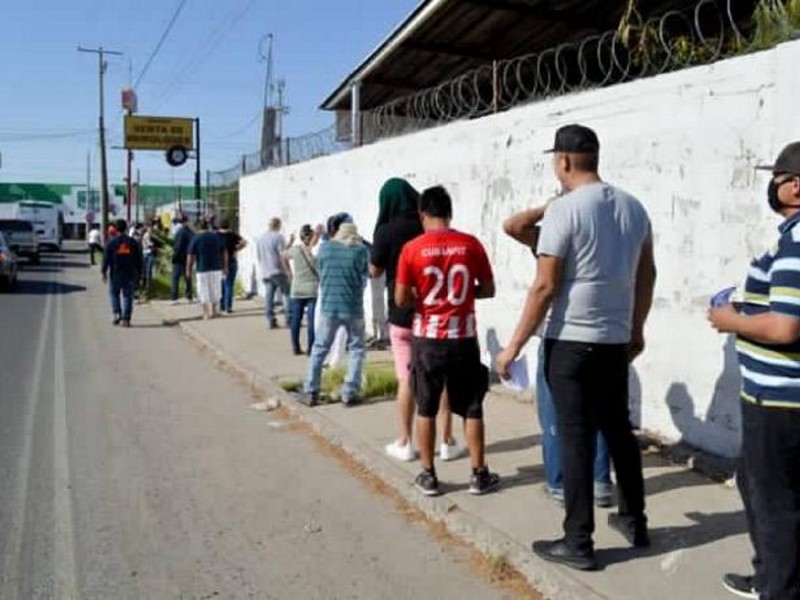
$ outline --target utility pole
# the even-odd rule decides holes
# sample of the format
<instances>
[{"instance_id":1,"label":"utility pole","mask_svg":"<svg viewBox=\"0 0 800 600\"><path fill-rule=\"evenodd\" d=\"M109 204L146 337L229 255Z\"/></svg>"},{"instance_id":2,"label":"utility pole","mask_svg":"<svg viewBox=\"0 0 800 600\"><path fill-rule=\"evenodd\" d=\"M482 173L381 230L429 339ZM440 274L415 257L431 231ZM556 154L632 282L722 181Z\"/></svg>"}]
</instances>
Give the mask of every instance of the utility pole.
<instances>
[{"instance_id":1,"label":"utility pole","mask_svg":"<svg viewBox=\"0 0 800 600\"><path fill-rule=\"evenodd\" d=\"M87 231L89 227L88 216L92 215L93 209L92 197L91 190L91 155L90 151L87 151L86 164L86 203L87 225Z\"/></svg>"},{"instance_id":2,"label":"utility pole","mask_svg":"<svg viewBox=\"0 0 800 600\"><path fill-rule=\"evenodd\" d=\"M105 130L104 123L104 74L107 67L104 57L106 54L121 56L122 52L106 50L100 45L97 49L85 48L78 46L78 52L93 53L98 55L99 73L99 127L100 149L101 187L101 231L104 241L107 237L108 223L109 198L108 191L108 179L106 155Z\"/></svg>"},{"instance_id":3,"label":"utility pole","mask_svg":"<svg viewBox=\"0 0 800 600\"><path fill-rule=\"evenodd\" d=\"M202 202L201 195L201 173L200 128L200 118L194 118L195 126L196 148L195 154L196 164L194 179L194 187L195 197L200 204Z\"/></svg>"}]
</instances>

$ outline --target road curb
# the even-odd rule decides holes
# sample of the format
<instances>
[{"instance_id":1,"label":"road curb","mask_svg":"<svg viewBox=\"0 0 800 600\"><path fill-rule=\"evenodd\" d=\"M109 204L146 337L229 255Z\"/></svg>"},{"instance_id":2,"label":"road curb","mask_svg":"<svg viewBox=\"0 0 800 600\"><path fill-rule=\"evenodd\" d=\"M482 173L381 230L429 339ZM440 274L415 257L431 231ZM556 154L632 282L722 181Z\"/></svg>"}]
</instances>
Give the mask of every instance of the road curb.
<instances>
[{"instance_id":1,"label":"road curb","mask_svg":"<svg viewBox=\"0 0 800 600\"><path fill-rule=\"evenodd\" d=\"M502 557L523 575L532 586L550 600L607 600L607 598L573 576L568 569L545 561L532 554L530 550L481 518L464 509L458 502L448 497L429 498L417 493L407 474L386 457L318 411L299 404L272 380L265 380L257 373L241 364L232 356L212 343L193 323L177 321L183 334L197 346L213 355L225 367L244 379L249 387L281 399L281 404L334 446L339 447L373 475L388 485L408 503L421 511L429 518L443 524L450 533L489 556ZM159 308L151 305L168 322L174 321Z\"/></svg>"}]
</instances>

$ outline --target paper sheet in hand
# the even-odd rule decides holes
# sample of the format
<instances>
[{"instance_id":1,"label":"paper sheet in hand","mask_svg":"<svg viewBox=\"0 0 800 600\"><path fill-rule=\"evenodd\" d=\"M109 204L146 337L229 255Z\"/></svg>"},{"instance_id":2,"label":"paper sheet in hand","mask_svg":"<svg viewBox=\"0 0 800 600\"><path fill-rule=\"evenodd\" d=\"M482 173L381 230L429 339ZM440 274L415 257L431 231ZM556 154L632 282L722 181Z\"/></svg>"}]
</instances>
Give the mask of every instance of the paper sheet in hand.
<instances>
[{"instance_id":1,"label":"paper sheet in hand","mask_svg":"<svg viewBox=\"0 0 800 600\"><path fill-rule=\"evenodd\" d=\"M503 380L503 384L508 388L515 391L526 391L530 386L530 382L527 363L527 359L525 355L523 355L511 363L508 368L511 377L507 380Z\"/></svg>"}]
</instances>

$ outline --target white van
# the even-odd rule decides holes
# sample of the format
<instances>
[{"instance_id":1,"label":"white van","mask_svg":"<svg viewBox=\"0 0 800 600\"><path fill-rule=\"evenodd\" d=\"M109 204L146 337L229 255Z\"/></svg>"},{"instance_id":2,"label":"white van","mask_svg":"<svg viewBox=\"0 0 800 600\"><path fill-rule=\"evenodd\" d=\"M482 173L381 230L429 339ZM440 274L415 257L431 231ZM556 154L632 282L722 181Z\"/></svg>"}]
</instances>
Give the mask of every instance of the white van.
<instances>
[{"instance_id":1,"label":"white van","mask_svg":"<svg viewBox=\"0 0 800 600\"><path fill-rule=\"evenodd\" d=\"M34 226L36 237L40 247L48 247L60 252L63 239L63 213L59 207L47 202L26 200L17 203L15 218L31 222Z\"/></svg>"}]
</instances>

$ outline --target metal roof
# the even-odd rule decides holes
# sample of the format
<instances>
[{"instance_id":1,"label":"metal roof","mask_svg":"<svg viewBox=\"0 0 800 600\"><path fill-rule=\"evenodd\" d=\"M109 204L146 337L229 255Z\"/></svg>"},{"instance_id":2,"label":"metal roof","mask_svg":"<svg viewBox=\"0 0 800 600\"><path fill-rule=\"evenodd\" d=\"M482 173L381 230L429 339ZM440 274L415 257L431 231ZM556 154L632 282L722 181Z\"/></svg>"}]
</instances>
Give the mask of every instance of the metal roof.
<instances>
[{"instance_id":1,"label":"metal roof","mask_svg":"<svg viewBox=\"0 0 800 600\"><path fill-rule=\"evenodd\" d=\"M350 88L354 82L361 81L361 110L369 110L398 98L439 84L485 64L543 50L567 42L575 41L616 28L629 0L424 0L371 55L342 82L320 106L325 110L349 110L351 103ZM637 4L639 12L646 16L695 5L698 0L640 0Z\"/></svg>"}]
</instances>

